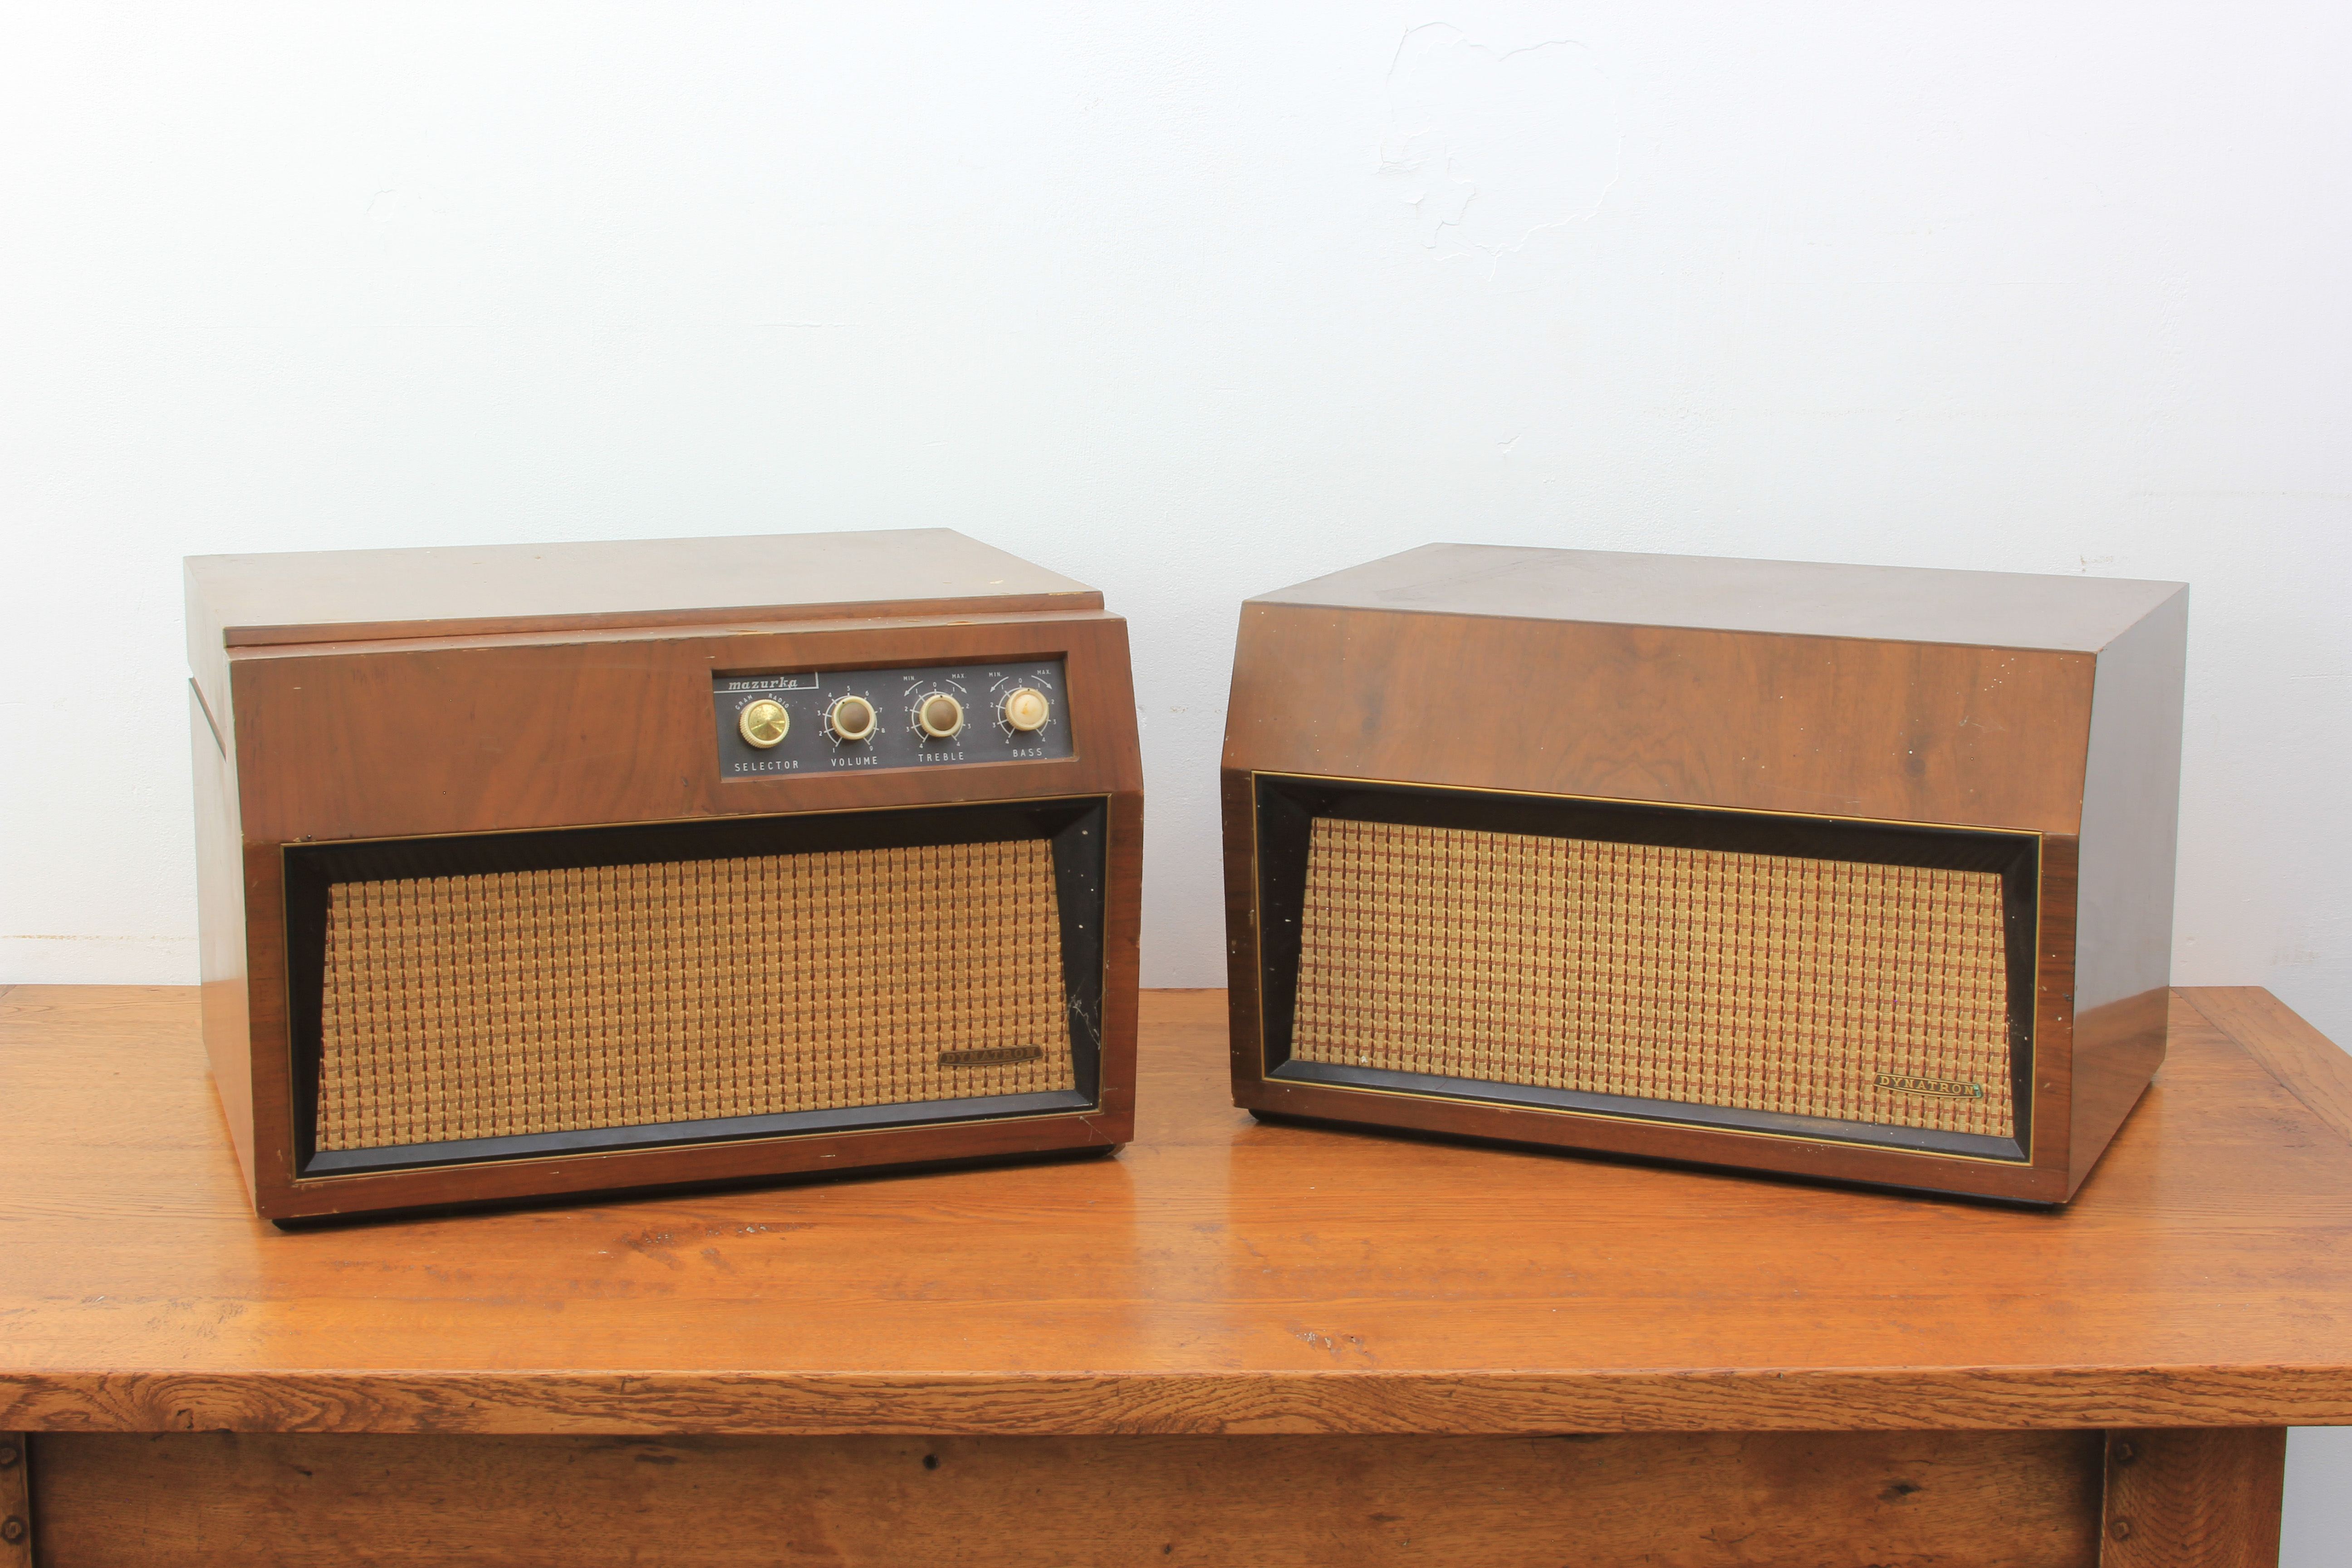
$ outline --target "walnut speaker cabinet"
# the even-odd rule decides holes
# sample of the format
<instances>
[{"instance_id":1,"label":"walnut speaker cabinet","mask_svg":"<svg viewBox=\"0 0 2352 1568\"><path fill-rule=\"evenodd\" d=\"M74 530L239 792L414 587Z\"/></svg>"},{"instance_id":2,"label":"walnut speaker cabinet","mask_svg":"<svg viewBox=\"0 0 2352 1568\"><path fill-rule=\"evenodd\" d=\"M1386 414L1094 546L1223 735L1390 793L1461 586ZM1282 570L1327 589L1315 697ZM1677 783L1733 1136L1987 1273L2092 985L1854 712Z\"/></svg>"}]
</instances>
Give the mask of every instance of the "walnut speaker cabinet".
<instances>
[{"instance_id":1,"label":"walnut speaker cabinet","mask_svg":"<svg viewBox=\"0 0 2352 1568\"><path fill-rule=\"evenodd\" d=\"M1235 1100L1260 1115L1369 1124L2047 1204L2072 1197L2164 1057L2188 590L2172 584L1436 544L1251 600L1243 608L1223 773Z\"/></svg>"},{"instance_id":2,"label":"walnut speaker cabinet","mask_svg":"<svg viewBox=\"0 0 2352 1568\"><path fill-rule=\"evenodd\" d=\"M186 563L206 1042L234 1141L260 1214L281 1221L534 1196L1117 1148L1131 1130L1142 795L1125 626L1093 590L944 530L686 541L207 557Z\"/></svg>"}]
</instances>

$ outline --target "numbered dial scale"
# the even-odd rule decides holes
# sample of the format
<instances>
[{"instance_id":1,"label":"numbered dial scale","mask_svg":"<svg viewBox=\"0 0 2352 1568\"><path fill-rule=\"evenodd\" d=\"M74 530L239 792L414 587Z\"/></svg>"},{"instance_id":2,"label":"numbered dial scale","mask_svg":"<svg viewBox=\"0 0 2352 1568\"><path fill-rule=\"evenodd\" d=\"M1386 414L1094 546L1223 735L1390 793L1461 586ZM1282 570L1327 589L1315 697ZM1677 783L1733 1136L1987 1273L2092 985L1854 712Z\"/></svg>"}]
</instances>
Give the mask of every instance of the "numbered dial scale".
<instances>
[{"instance_id":1,"label":"numbered dial scale","mask_svg":"<svg viewBox=\"0 0 2352 1568\"><path fill-rule=\"evenodd\" d=\"M1006 664L712 677L720 777L754 778L860 768L903 768L1071 757L1075 753L1064 703L1064 661L1055 659Z\"/></svg>"}]
</instances>

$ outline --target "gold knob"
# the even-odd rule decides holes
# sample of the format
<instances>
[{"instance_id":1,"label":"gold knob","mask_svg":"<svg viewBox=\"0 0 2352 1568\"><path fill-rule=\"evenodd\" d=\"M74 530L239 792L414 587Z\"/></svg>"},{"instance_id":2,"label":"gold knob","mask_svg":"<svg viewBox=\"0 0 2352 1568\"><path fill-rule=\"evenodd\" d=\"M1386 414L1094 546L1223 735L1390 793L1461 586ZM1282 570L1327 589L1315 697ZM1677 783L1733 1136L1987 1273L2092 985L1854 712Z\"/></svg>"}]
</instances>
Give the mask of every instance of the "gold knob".
<instances>
[{"instance_id":1,"label":"gold knob","mask_svg":"<svg viewBox=\"0 0 2352 1568\"><path fill-rule=\"evenodd\" d=\"M862 697L849 696L835 700L827 710L826 727L837 740L845 742L862 742L872 736L877 726L877 714L870 702Z\"/></svg>"},{"instance_id":2,"label":"gold knob","mask_svg":"<svg viewBox=\"0 0 2352 1568\"><path fill-rule=\"evenodd\" d=\"M934 692L919 699L916 708L916 720L919 730L929 739L940 740L951 738L959 732L964 721L963 709L956 699L942 692Z\"/></svg>"},{"instance_id":3,"label":"gold knob","mask_svg":"<svg viewBox=\"0 0 2352 1568\"><path fill-rule=\"evenodd\" d=\"M762 699L746 705L739 714L739 730L745 742L755 748L767 749L774 747L784 739L789 730L789 714L782 705L772 700Z\"/></svg>"},{"instance_id":4,"label":"gold knob","mask_svg":"<svg viewBox=\"0 0 2352 1568\"><path fill-rule=\"evenodd\" d=\"M1000 703L1000 715L1004 724L1013 731L1024 733L1034 732L1043 728L1050 719L1050 703L1042 692L1033 688L1022 687L1008 693Z\"/></svg>"}]
</instances>

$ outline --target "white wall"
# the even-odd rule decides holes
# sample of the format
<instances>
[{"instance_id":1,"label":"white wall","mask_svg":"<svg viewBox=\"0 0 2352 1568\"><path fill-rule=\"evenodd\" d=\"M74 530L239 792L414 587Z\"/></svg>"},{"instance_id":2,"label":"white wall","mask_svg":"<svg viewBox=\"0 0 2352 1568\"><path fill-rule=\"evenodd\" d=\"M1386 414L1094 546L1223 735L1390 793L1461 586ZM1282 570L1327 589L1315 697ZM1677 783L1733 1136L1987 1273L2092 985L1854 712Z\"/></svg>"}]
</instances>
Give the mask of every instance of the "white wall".
<instances>
[{"instance_id":1,"label":"white wall","mask_svg":"<svg viewBox=\"0 0 2352 1568\"><path fill-rule=\"evenodd\" d=\"M1212 781L1236 601L1250 593L1435 538L2185 578L2195 585L2177 978L2268 985L2337 1037L2352 1039L2352 840L2345 831L2352 454L2348 437L2352 24L2340 5L1355 4L68 5L6 0L0 29L0 980L187 980L194 971L177 558L222 551L950 524L1099 585L1133 621L1151 795L1148 984L1219 984ZM2303 1442L2294 1508L2345 1535L2352 1455Z\"/></svg>"}]
</instances>

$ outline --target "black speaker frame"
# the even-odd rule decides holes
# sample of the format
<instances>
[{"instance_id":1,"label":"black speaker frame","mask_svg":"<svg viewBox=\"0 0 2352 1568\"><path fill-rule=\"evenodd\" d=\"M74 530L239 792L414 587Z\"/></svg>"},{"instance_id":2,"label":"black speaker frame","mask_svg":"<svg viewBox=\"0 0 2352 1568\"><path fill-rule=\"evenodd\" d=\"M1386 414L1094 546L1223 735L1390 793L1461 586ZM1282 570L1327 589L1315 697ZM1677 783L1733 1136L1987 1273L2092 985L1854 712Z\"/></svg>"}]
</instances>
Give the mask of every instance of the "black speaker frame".
<instances>
[{"instance_id":1,"label":"black speaker frame","mask_svg":"<svg viewBox=\"0 0 2352 1568\"><path fill-rule=\"evenodd\" d=\"M1260 773L1254 776L1260 1026L1265 1076L1271 1079L1587 1113L2012 1162L2031 1159L2040 842L2037 835L1825 816L1795 816ZM1999 1137L1300 1060L1291 1055L1312 821L1318 816L1356 821L1863 863L1993 872L2001 877L2012 1137Z\"/></svg>"},{"instance_id":2,"label":"black speaker frame","mask_svg":"<svg viewBox=\"0 0 2352 1568\"><path fill-rule=\"evenodd\" d=\"M1087 1110L1100 1105L1108 796L1081 796L534 830L288 845L283 857L297 1170L303 1177L437 1167L548 1155L706 1144L784 1136ZM336 883L1034 839L1052 844L1066 1005L1070 1025L1076 1089L768 1114L326 1152L316 1149L323 1038L323 978L330 891Z\"/></svg>"}]
</instances>

